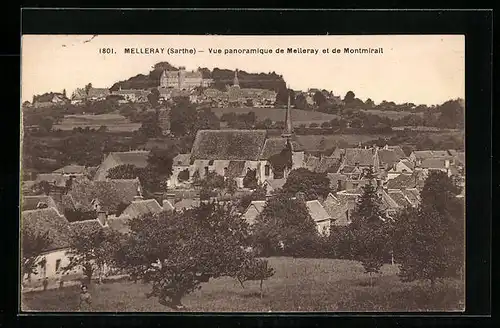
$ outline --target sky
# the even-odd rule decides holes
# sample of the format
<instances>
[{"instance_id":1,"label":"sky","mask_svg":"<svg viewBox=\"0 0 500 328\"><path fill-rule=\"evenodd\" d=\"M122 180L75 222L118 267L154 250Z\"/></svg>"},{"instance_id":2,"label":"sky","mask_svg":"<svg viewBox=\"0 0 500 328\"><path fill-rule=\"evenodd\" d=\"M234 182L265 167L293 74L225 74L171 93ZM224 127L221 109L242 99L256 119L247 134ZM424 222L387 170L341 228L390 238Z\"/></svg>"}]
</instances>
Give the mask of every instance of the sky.
<instances>
[{"instance_id":1,"label":"sky","mask_svg":"<svg viewBox=\"0 0 500 328\"><path fill-rule=\"evenodd\" d=\"M225 36L207 35L203 36L171 35L99 35L94 38L90 35L23 35L22 40L22 54L21 75L22 101L31 101L33 96L47 92L61 92L65 88L69 97L76 88L92 83L93 87L111 87L115 82L127 79L138 74L148 74L154 64L165 60L175 66L184 66L189 70L200 67L243 70L250 73L266 73L274 71L282 76L293 90L306 90L310 88L326 89L342 97L350 90L363 101L369 98L378 103L384 100L398 103L411 102L417 104L440 104L450 99L465 98L465 39L463 35L387 35L353 36ZM209 49L245 49L256 48L272 50L273 54L210 54ZM124 48L164 48L163 54L124 54ZM352 49L361 48L383 49L383 53L359 54L343 53L346 46ZM287 53L287 48L318 49L318 54ZM197 50L195 54L167 54L169 48ZM114 54L100 54L99 48L114 48ZM284 54L276 53L276 49L284 49ZM332 53L332 49L340 49L341 53ZM328 49L330 53L323 53L323 49Z\"/></svg>"}]
</instances>

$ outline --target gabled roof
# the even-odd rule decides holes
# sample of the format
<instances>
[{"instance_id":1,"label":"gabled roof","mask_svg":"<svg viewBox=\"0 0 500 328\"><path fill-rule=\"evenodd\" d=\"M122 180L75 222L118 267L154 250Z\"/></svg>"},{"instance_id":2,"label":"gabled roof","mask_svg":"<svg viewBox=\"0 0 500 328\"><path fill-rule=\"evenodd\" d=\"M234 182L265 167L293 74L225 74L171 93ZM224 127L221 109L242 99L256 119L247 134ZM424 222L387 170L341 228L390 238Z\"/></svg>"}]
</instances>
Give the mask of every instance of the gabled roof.
<instances>
[{"instance_id":1,"label":"gabled roof","mask_svg":"<svg viewBox=\"0 0 500 328\"><path fill-rule=\"evenodd\" d=\"M450 157L449 153L445 150L437 150L433 151L429 150L423 150L421 151L414 151L413 153L416 159L422 160L428 158L446 157Z\"/></svg>"},{"instance_id":2,"label":"gabled roof","mask_svg":"<svg viewBox=\"0 0 500 328\"><path fill-rule=\"evenodd\" d=\"M282 188L286 182L286 179L282 178L284 179L273 179L265 180L264 183L270 186L272 190L276 190Z\"/></svg>"},{"instance_id":3,"label":"gabled roof","mask_svg":"<svg viewBox=\"0 0 500 328\"><path fill-rule=\"evenodd\" d=\"M147 166L148 162L149 151L131 151L127 152L113 152L108 155L112 156L115 161L121 165L133 165L139 168L144 168Z\"/></svg>"},{"instance_id":4,"label":"gabled roof","mask_svg":"<svg viewBox=\"0 0 500 328\"><path fill-rule=\"evenodd\" d=\"M60 98L63 99L67 99L62 93L50 92L51 93L46 93L42 95L35 96L34 98L34 102L51 102L55 96Z\"/></svg>"},{"instance_id":5,"label":"gabled roof","mask_svg":"<svg viewBox=\"0 0 500 328\"><path fill-rule=\"evenodd\" d=\"M85 174L86 172L86 167L81 165L71 164L73 165L67 165L54 171L53 173L66 174Z\"/></svg>"},{"instance_id":6,"label":"gabled roof","mask_svg":"<svg viewBox=\"0 0 500 328\"><path fill-rule=\"evenodd\" d=\"M325 200L323 206L327 212L334 221L333 224L339 226L344 226L349 224L346 212L353 206L349 206L348 199L338 198L335 197L330 193Z\"/></svg>"},{"instance_id":7,"label":"gabled roof","mask_svg":"<svg viewBox=\"0 0 500 328\"><path fill-rule=\"evenodd\" d=\"M120 216L127 216L131 218L136 218L142 216L142 215L159 213L163 211L163 208L158 203L155 199L148 199L146 200L140 200L134 201L124 210Z\"/></svg>"},{"instance_id":8,"label":"gabled roof","mask_svg":"<svg viewBox=\"0 0 500 328\"><path fill-rule=\"evenodd\" d=\"M88 92L88 96L92 98L93 97L105 97L111 94L108 88L90 88Z\"/></svg>"},{"instance_id":9,"label":"gabled roof","mask_svg":"<svg viewBox=\"0 0 500 328\"><path fill-rule=\"evenodd\" d=\"M420 202L420 194L417 188L410 188L408 189L403 189L401 190L406 197L409 202L410 202L412 206L417 206Z\"/></svg>"},{"instance_id":10,"label":"gabled roof","mask_svg":"<svg viewBox=\"0 0 500 328\"><path fill-rule=\"evenodd\" d=\"M399 162L400 158L396 152L392 150L379 149L378 152L379 159L379 163L382 165L389 165L391 166L396 163Z\"/></svg>"},{"instance_id":11,"label":"gabled roof","mask_svg":"<svg viewBox=\"0 0 500 328\"><path fill-rule=\"evenodd\" d=\"M406 166L410 169L413 170L414 168L414 164L410 161L406 159L404 159L400 161L400 163Z\"/></svg>"},{"instance_id":12,"label":"gabled roof","mask_svg":"<svg viewBox=\"0 0 500 328\"><path fill-rule=\"evenodd\" d=\"M325 156L320 159L320 160L316 168L315 172L321 173L325 173L325 172L329 173L333 173L337 172L341 164L339 159L334 157L329 157Z\"/></svg>"},{"instance_id":13,"label":"gabled roof","mask_svg":"<svg viewBox=\"0 0 500 328\"><path fill-rule=\"evenodd\" d=\"M267 202L263 201L252 201L245 211L242 217L250 224L253 224L258 216L263 210Z\"/></svg>"},{"instance_id":14,"label":"gabled roof","mask_svg":"<svg viewBox=\"0 0 500 328\"><path fill-rule=\"evenodd\" d=\"M320 161L320 160L318 157L314 156L310 155L312 156L308 156L305 161L305 167L309 170L315 172L319 165Z\"/></svg>"},{"instance_id":15,"label":"gabled roof","mask_svg":"<svg viewBox=\"0 0 500 328\"><path fill-rule=\"evenodd\" d=\"M29 229L34 232L40 234L48 233L48 235L51 240L51 245L45 250L48 251L69 247L70 244L71 232L69 224L65 217L59 214L55 208L46 208L42 209L23 211L21 214L21 219L22 229Z\"/></svg>"},{"instance_id":16,"label":"gabled roof","mask_svg":"<svg viewBox=\"0 0 500 328\"><path fill-rule=\"evenodd\" d=\"M245 169L245 161L230 161L228 165L227 174L228 177L241 177L245 176L246 173L244 169Z\"/></svg>"},{"instance_id":17,"label":"gabled roof","mask_svg":"<svg viewBox=\"0 0 500 328\"><path fill-rule=\"evenodd\" d=\"M189 166L190 164L190 154L177 154L173 159L173 166Z\"/></svg>"},{"instance_id":18,"label":"gabled roof","mask_svg":"<svg viewBox=\"0 0 500 328\"><path fill-rule=\"evenodd\" d=\"M361 166L367 166L374 165L374 155L372 149L352 148L346 148L345 151L344 159L343 161L344 165L355 166L357 162Z\"/></svg>"},{"instance_id":19,"label":"gabled roof","mask_svg":"<svg viewBox=\"0 0 500 328\"><path fill-rule=\"evenodd\" d=\"M401 146L389 146L387 147L389 150L393 150L398 158L400 159L405 158L407 157L404 152Z\"/></svg>"},{"instance_id":20,"label":"gabled roof","mask_svg":"<svg viewBox=\"0 0 500 328\"><path fill-rule=\"evenodd\" d=\"M381 203L381 209L384 210L399 209L401 206L393 199L389 193L384 190L380 190L378 193L380 197Z\"/></svg>"},{"instance_id":21,"label":"gabled roof","mask_svg":"<svg viewBox=\"0 0 500 328\"><path fill-rule=\"evenodd\" d=\"M392 179L388 180L387 184L386 185L388 189L400 189L413 188L422 187L424 183L424 179L422 175L416 172L415 172L411 174L405 174L403 173Z\"/></svg>"},{"instance_id":22,"label":"gabled roof","mask_svg":"<svg viewBox=\"0 0 500 328\"><path fill-rule=\"evenodd\" d=\"M57 209L57 205L52 197L43 195L38 195L40 196L23 196L21 199L21 203L22 211L31 210L35 210L39 204L46 204L48 209L49 208L53 208Z\"/></svg>"},{"instance_id":23,"label":"gabled roof","mask_svg":"<svg viewBox=\"0 0 500 328\"><path fill-rule=\"evenodd\" d=\"M199 130L193 145L191 155L192 160L202 159L215 160L259 160L266 137L266 130Z\"/></svg>"},{"instance_id":24,"label":"gabled roof","mask_svg":"<svg viewBox=\"0 0 500 328\"><path fill-rule=\"evenodd\" d=\"M390 190L389 192L388 190L388 195L396 202L399 207L403 208L408 206L412 206L412 203L408 200L407 200L405 196L401 190Z\"/></svg>"},{"instance_id":25,"label":"gabled roof","mask_svg":"<svg viewBox=\"0 0 500 328\"><path fill-rule=\"evenodd\" d=\"M325 209L318 200L312 200L306 202L306 206L310 215L315 222L331 219L331 217Z\"/></svg>"},{"instance_id":26,"label":"gabled roof","mask_svg":"<svg viewBox=\"0 0 500 328\"><path fill-rule=\"evenodd\" d=\"M116 212L118 206L121 203L129 204L134 200L134 196L138 195L138 191L141 187L138 179L115 179L117 180L94 181L77 181L73 182L72 186L68 193L68 194L72 196L75 206L87 210L92 210L91 201L96 199L100 202L101 210L112 213Z\"/></svg>"},{"instance_id":27,"label":"gabled roof","mask_svg":"<svg viewBox=\"0 0 500 328\"><path fill-rule=\"evenodd\" d=\"M348 179L347 176L344 175L340 173L327 173L327 176L330 181L330 188L335 190L338 186L338 181L345 181Z\"/></svg>"},{"instance_id":28,"label":"gabled roof","mask_svg":"<svg viewBox=\"0 0 500 328\"><path fill-rule=\"evenodd\" d=\"M286 144L287 140L284 138L276 137L266 139L261 153L260 158L266 160L272 156L279 153L286 148ZM292 147L292 151L302 151L302 146L296 141L292 140L291 143Z\"/></svg>"}]
</instances>

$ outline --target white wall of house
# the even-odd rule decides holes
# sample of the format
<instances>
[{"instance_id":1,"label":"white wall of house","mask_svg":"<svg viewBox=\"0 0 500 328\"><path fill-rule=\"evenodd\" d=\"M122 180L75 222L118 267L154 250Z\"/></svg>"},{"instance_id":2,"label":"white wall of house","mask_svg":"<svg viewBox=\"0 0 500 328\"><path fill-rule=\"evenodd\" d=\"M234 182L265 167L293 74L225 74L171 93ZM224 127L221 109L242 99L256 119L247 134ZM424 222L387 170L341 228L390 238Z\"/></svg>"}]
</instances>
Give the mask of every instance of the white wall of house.
<instances>
[{"instance_id":1,"label":"white wall of house","mask_svg":"<svg viewBox=\"0 0 500 328\"><path fill-rule=\"evenodd\" d=\"M316 225L318 233L323 236L328 236L330 233L331 221L329 218L328 220L316 221Z\"/></svg>"},{"instance_id":2,"label":"white wall of house","mask_svg":"<svg viewBox=\"0 0 500 328\"><path fill-rule=\"evenodd\" d=\"M70 261L66 253L69 249L60 249L45 253L41 256L36 268L37 274L31 274L31 281L43 280L46 276L49 279L59 279L62 275L71 274L76 274L81 272L80 270L76 269L67 273L63 272L62 268L68 265ZM45 266L43 267L39 265L42 259L46 260ZM23 279L27 279L26 275Z\"/></svg>"}]
</instances>

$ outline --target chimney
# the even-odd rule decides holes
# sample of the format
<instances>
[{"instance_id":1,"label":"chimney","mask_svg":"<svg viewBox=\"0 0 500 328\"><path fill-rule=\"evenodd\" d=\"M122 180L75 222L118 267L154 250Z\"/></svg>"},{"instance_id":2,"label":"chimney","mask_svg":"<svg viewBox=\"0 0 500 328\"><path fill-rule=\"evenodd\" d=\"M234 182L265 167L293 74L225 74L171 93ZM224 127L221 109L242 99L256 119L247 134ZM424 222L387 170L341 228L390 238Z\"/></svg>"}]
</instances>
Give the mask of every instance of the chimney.
<instances>
[{"instance_id":1,"label":"chimney","mask_svg":"<svg viewBox=\"0 0 500 328\"><path fill-rule=\"evenodd\" d=\"M133 201L138 201L143 200L143 196L141 195L135 195Z\"/></svg>"},{"instance_id":2,"label":"chimney","mask_svg":"<svg viewBox=\"0 0 500 328\"><path fill-rule=\"evenodd\" d=\"M98 216L97 218L101 224L103 226L107 226L107 216L106 212L102 211L100 211L98 212Z\"/></svg>"}]
</instances>

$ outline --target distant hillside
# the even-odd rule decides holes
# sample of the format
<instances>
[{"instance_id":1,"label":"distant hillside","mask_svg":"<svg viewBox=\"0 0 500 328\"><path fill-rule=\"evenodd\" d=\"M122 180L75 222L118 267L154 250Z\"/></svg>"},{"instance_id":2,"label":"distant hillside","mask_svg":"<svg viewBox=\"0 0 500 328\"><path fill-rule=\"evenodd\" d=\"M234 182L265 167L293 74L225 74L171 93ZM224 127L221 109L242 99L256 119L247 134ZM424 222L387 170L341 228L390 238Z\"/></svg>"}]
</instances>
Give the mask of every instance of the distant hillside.
<instances>
[{"instance_id":1,"label":"distant hillside","mask_svg":"<svg viewBox=\"0 0 500 328\"><path fill-rule=\"evenodd\" d=\"M286 89L286 83L281 75L276 74L275 72L265 73L248 73L243 70L239 70L238 75L239 83L242 88L259 88L273 90L278 93L278 102L283 104L287 102ZM150 89L158 87L160 82L160 76L165 69L172 70L177 70L179 69L167 62L161 62L154 65L148 75L139 74L124 81L120 81L114 84L109 90L116 91L121 87L123 89ZM211 70L207 68L199 68L202 74L203 78L210 78L214 80L214 88L224 90L227 85L232 85L235 73L233 70L215 68Z\"/></svg>"}]
</instances>

